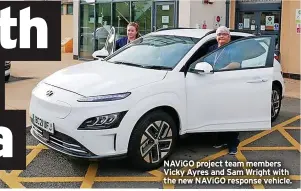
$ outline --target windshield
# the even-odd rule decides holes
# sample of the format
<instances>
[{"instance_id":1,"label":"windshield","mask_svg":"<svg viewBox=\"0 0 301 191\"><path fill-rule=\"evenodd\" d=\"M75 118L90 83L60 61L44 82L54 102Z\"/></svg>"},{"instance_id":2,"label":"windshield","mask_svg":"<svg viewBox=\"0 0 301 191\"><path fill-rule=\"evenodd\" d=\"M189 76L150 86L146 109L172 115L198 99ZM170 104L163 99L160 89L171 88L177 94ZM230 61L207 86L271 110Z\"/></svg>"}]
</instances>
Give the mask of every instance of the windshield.
<instances>
[{"instance_id":1,"label":"windshield","mask_svg":"<svg viewBox=\"0 0 301 191\"><path fill-rule=\"evenodd\" d=\"M185 55L200 39L188 37L175 36L165 35L150 35L139 38L135 41L127 46L114 56L109 57L107 61L117 63L129 63L136 66L140 66L152 68L158 68L173 69L178 63Z\"/></svg>"}]
</instances>

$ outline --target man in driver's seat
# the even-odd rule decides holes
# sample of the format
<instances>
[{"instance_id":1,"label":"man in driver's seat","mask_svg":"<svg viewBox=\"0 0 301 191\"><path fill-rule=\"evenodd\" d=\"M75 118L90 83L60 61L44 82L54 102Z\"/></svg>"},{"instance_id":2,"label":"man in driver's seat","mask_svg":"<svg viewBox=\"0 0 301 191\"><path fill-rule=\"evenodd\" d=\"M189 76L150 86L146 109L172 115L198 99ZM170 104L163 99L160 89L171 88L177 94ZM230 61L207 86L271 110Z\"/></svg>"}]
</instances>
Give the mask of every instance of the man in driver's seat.
<instances>
[{"instance_id":1,"label":"man in driver's seat","mask_svg":"<svg viewBox=\"0 0 301 191\"><path fill-rule=\"evenodd\" d=\"M215 71L219 70L232 69L240 68L242 60L239 58L240 56L237 51L235 51L233 46L231 47L226 47L221 49L215 53L207 57L208 59L207 63L213 64L213 67ZM237 148L240 142L238 138L239 134L238 132L221 132L217 133L217 140L215 145L214 146L215 148L219 148L223 146L227 146L229 150L229 154L233 155L237 153ZM210 47L209 51L213 51L226 44L230 42L231 37L230 36L230 32L228 28L224 26L220 26L216 31L216 33L217 37L216 37L218 44L214 46ZM206 63L206 59L204 60Z\"/></svg>"}]
</instances>

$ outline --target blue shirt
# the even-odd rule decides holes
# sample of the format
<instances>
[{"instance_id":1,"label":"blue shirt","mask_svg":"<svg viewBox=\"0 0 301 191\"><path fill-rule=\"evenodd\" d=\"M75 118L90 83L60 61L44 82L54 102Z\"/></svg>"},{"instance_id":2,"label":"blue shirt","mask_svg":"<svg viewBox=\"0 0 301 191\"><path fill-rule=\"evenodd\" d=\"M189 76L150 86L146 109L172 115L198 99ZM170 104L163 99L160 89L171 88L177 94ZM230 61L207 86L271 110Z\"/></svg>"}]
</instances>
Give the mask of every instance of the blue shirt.
<instances>
[{"instance_id":1,"label":"blue shirt","mask_svg":"<svg viewBox=\"0 0 301 191\"><path fill-rule=\"evenodd\" d=\"M214 67L214 70L219 70L225 67L231 63L233 62L242 63L242 60L241 55L238 50L235 49L234 46L228 46L224 48L223 48L216 52L208 56L204 59L204 61L209 63L210 64ZM217 49L218 49L218 45L216 44L209 48L209 52L213 51Z\"/></svg>"},{"instance_id":2,"label":"blue shirt","mask_svg":"<svg viewBox=\"0 0 301 191\"><path fill-rule=\"evenodd\" d=\"M127 44L128 42L128 38L126 37L124 37L116 41L116 50L120 49L121 48Z\"/></svg>"}]
</instances>

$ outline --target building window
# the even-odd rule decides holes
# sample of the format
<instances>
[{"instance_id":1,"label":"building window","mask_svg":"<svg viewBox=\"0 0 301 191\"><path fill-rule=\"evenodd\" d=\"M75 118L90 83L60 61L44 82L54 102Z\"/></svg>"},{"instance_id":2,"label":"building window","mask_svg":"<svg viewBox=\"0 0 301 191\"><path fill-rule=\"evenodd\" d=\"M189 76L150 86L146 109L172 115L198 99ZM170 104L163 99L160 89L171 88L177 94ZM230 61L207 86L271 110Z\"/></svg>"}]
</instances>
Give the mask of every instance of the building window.
<instances>
[{"instance_id":1,"label":"building window","mask_svg":"<svg viewBox=\"0 0 301 191\"><path fill-rule=\"evenodd\" d=\"M111 21L112 16L111 9L111 3L97 3L95 7L96 9L96 14L95 19L96 27L95 31L96 49L99 50L103 48L104 46L112 24Z\"/></svg>"},{"instance_id":2,"label":"building window","mask_svg":"<svg viewBox=\"0 0 301 191\"><path fill-rule=\"evenodd\" d=\"M67 15L73 15L73 4L67 4Z\"/></svg>"},{"instance_id":3,"label":"building window","mask_svg":"<svg viewBox=\"0 0 301 191\"><path fill-rule=\"evenodd\" d=\"M111 24L115 27L116 31L117 38L124 36L126 36L127 32L127 25L129 24L130 20L130 2L115 2L117 3L113 3L113 24Z\"/></svg>"},{"instance_id":4,"label":"building window","mask_svg":"<svg viewBox=\"0 0 301 191\"><path fill-rule=\"evenodd\" d=\"M95 0L80 0L80 3L95 3Z\"/></svg>"},{"instance_id":5,"label":"building window","mask_svg":"<svg viewBox=\"0 0 301 191\"><path fill-rule=\"evenodd\" d=\"M95 5L93 4L81 4L80 13L80 47L79 51L80 57L85 58L93 58L92 55L94 51L94 34L95 26L94 28L95 22L95 17L94 13Z\"/></svg>"},{"instance_id":6,"label":"building window","mask_svg":"<svg viewBox=\"0 0 301 191\"><path fill-rule=\"evenodd\" d=\"M173 27L175 18L177 14L175 0L165 0L163 1L168 3L162 3L163 0L79 0L80 2L80 16L79 23L80 27L79 48L79 58L92 59L92 53L96 50L101 50L104 46L111 27L114 27L116 32L116 39L119 39L127 35L127 25L131 22L137 22L139 25L139 31L141 35L148 34L157 28L168 27ZM70 15L73 10L73 7L67 6L65 12ZM165 20L161 21L163 17Z\"/></svg>"},{"instance_id":7,"label":"building window","mask_svg":"<svg viewBox=\"0 0 301 191\"><path fill-rule=\"evenodd\" d=\"M61 8L61 15L64 15L64 5L62 3Z\"/></svg>"},{"instance_id":8,"label":"building window","mask_svg":"<svg viewBox=\"0 0 301 191\"><path fill-rule=\"evenodd\" d=\"M138 23L139 25L139 31L141 35L144 35L151 32L151 22L152 14L151 16L152 10L152 1L138 1L136 2L132 2L132 18L131 20Z\"/></svg>"}]
</instances>

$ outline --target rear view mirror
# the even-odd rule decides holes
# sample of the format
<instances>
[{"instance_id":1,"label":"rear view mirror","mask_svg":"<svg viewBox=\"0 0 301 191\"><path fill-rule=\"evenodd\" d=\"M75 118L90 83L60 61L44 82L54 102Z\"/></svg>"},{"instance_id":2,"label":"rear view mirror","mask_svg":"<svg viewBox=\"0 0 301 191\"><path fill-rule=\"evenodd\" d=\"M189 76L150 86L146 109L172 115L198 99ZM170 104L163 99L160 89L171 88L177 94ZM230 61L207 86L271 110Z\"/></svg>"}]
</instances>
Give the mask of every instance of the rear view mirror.
<instances>
[{"instance_id":1,"label":"rear view mirror","mask_svg":"<svg viewBox=\"0 0 301 191\"><path fill-rule=\"evenodd\" d=\"M208 74L213 73L213 69L212 65L208 64L210 63L204 62L199 62L201 63L197 63L195 66L195 68L192 68L192 71L199 74Z\"/></svg>"},{"instance_id":2,"label":"rear view mirror","mask_svg":"<svg viewBox=\"0 0 301 191\"><path fill-rule=\"evenodd\" d=\"M108 51L104 48L103 49L95 51L92 55L93 58L99 59L104 58L108 56L109 56L109 55Z\"/></svg>"}]
</instances>

